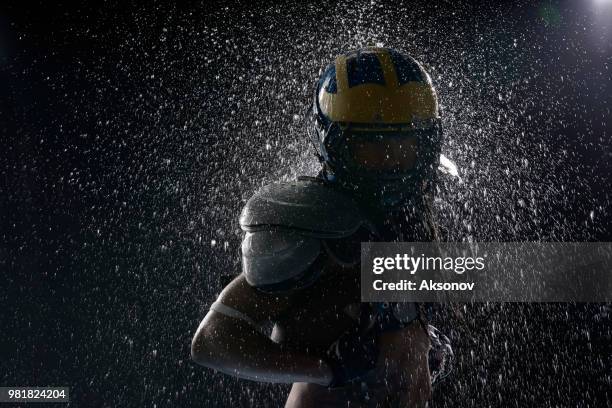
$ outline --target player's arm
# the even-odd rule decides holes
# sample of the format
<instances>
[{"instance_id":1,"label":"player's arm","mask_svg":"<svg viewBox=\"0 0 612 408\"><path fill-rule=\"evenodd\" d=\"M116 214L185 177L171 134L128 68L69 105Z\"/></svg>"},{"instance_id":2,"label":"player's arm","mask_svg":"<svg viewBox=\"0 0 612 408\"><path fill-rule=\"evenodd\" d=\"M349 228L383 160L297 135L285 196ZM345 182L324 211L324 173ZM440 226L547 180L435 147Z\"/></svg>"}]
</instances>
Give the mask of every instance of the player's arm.
<instances>
[{"instance_id":1,"label":"player's arm","mask_svg":"<svg viewBox=\"0 0 612 408\"><path fill-rule=\"evenodd\" d=\"M251 286L242 274L226 287L199 326L192 342L191 354L194 361L200 364L240 378L266 382L284 383L307 382L328 385L332 380L332 370L320 358L284 348L272 340L260 330L260 324L268 320L273 320L290 304L290 296L276 296L260 292Z\"/></svg>"},{"instance_id":2,"label":"player's arm","mask_svg":"<svg viewBox=\"0 0 612 408\"><path fill-rule=\"evenodd\" d=\"M291 294L314 283L322 272L326 257L321 236L329 238L341 238L356 231L364 222L354 202L317 180L299 180L295 182L268 185L258 191L247 203L240 217L241 228L246 232L242 245L243 274L225 289L199 327L192 343L192 355L196 362L242 378L274 382L307 382L336 386L356 378L369 369L373 353L352 354L352 343L359 339L341 338L324 358L325 363L317 356L284 348L259 331L258 325L266 321L276 322L279 316L291 306Z\"/></svg>"}]
</instances>

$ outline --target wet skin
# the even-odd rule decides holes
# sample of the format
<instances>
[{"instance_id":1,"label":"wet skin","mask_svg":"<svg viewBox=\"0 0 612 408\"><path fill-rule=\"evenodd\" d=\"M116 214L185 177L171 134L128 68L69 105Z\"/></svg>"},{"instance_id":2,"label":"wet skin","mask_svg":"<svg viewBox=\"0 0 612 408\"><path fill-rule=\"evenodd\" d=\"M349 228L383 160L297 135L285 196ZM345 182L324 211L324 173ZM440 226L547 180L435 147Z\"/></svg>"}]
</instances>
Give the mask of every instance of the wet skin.
<instances>
[{"instance_id":1,"label":"wet skin","mask_svg":"<svg viewBox=\"0 0 612 408\"><path fill-rule=\"evenodd\" d=\"M211 311L202 322L192 343L192 354L196 362L239 377L263 381L295 383L287 401L287 408L343 406L350 400L352 406L363 407L422 406L430 395L429 372L427 366L427 353L430 341L418 321L405 328L379 335L380 352L376 368L363 379L367 386L359 382L330 391L326 386L331 380L331 370L320 358L337 338L357 322L344 311L348 305L359 303L359 267L343 268L330 261L324 265L322 274L314 284L304 289L278 295L264 293L250 286L242 274L224 289L219 298L222 303L245 314L258 323L274 322L271 339L260 333L246 322Z\"/></svg>"}]
</instances>

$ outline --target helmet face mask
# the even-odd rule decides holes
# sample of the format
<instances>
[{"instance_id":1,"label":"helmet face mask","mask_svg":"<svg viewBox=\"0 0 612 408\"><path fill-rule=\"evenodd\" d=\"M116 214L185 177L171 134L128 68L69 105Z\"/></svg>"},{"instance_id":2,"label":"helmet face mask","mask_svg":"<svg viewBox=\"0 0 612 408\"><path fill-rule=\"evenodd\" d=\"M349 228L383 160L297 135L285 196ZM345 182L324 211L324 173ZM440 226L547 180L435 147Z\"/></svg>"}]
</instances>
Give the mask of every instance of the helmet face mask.
<instances>
[{"instance_id":1,"label":"helmet face mask","mask_svg":"<svg viewBox=\"0 0 612 408\"><path fill-rule=\"evenodd\" d=\"M348 152L347 159L354 163L356 168L369 173L392 174L404 173L413 169L416 165L418 136L407 134L387 134L382 132L373 134L357 132L352 132L346 136L346 144Z\"/></svg>"},{"instance_id":2,"label":"helmet face mask","mask_svg":"<svg viewBox=\"0 0 612 408\"><path fill-rule=\"evenodd\" d=\"M435 125L427 129L419 129L401 130L394 128L371 128L366 130L362 128L348 127L341 131L334 144L324 144L334 171L338 173L344 172L364 178L393 179L404 177L421 170L436 157L434 151L440 135L439 127Z\"/></svg>"},{"instance_id":3,"label":"helmet face mask","mask_svg":"<svg viewBox=\"0 0 612 408\"><path fill-rule=\"evenodd\" d=\"M374 196L379 204L386 206L397 206L406 201L407 197L422 193L425 188L431 191L439 161L442 133L435 92L428 75L415 60L396 51L383 48L367 48L336 57L336 63L327 67L317 84L314 96L310 137L324 166L323 173L327 179L337 181L350 187L361 195Z\"/></svg>"}]
</instances>

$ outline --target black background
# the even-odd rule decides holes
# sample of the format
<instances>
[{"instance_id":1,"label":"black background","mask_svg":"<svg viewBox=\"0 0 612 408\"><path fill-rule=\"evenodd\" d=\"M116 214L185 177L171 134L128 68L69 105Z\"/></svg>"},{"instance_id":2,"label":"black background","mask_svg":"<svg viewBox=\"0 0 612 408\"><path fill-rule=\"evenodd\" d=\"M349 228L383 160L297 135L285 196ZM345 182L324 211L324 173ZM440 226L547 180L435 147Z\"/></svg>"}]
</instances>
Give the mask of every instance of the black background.
<instances>
[{"instance_id":1,"label":"black background","mask_svg":"<svg viewBox=\"0 0 612 408\"><path fill-rule=\"evenodd\" d=\"M281 406L288 387L239 381L196 366L188 358L192 333L229 275L239 272L237 216L244 201L261 183L316 171L302 132L302 120L318 70L344 49L377 41L411 52L428 68L438 89L447 133L446 153L459 164L465 183L441 192L440 220L451 232L451 239L609 241L611 236L609 189L610 171L611 13L594 2L522 2L516 3L460 2L385 4L375 2L290 4L189 3L178 6L158 3L108 2L86 5L15 2L3 4L0 16L0 114L3 146L0 158L0 267L3 271L0 385L71 385L74 406ZM466 305L463 318L448 316L437 321L453 338L458 359L455 375L435 390L434 406L611 406L610 311L603 305L508 305Z\"/></svg>"}]
</instances>

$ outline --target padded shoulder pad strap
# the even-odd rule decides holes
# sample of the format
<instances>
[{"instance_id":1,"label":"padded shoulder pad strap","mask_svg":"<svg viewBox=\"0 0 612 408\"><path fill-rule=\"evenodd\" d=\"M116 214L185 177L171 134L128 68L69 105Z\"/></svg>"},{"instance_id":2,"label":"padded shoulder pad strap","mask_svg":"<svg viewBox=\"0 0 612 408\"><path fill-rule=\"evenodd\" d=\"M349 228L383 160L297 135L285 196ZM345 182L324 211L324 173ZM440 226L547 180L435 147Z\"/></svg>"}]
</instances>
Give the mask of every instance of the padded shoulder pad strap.
<instances>
[{"instance_id":1,"label":"padded shoulder pad strap","mask_svg":"<svg viewBox=\"0 0 612 408\"><path fill-rule=\"evenodd\" d=\"M240 223L243 230L248 231L276 228L294 230L310 236L322 238L340 238L348 236L356 232L365 221L359 210L358 206L354 200L332 187L319 181L309 180L299 180L291 182L270 184L259 190L247 203L241 214Z\"/></svg>"},{"instance_id":2,"label":"padded shoulder pad strap","mask_svg":"<svg viewBox=\"0 0 612 408\"><path fill-rule=\"evenodd\" d=\"M321 271L310 267L314 263L321 251L321 244L319 239L285 231L259 231L247 233L242 244L242 255L243 271L247 281L250 285L265 291L276 292L304 287L313 282L318 276Z\"/></svg>"}]
</instances>

